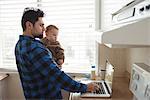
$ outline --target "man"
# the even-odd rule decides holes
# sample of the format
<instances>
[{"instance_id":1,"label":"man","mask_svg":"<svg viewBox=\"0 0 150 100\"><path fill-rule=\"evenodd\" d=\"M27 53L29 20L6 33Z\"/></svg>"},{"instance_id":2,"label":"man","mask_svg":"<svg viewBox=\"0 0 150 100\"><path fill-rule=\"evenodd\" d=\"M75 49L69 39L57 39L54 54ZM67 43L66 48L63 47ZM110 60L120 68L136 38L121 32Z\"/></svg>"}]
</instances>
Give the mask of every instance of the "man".
<instances>
[{"instance_id":1,"label":"man","mask_svg":"<svg viewBox=\"0 0 150 100\"><path fill-rule=\"evenodd\" d=\"M18 70L22 84L24 92L24 94L26 99L62 99L61 93L61 89L64 89L68 91L75 92L79 92L94 91L99 88L98 87L97 85L93 83L85 84L79 83L73 80L67 75L62 71L60 70L52 59L52 55L50 51L46 49L42 42L39 41L34 38L41 38L43 37L43 33L45 29L44 27L44 23L42 19L44 15L43 11L39 9L31 8L25 8L21 21L23 30L23 35L20 35L19 39L16 45L15 50L16 62Z\"/></svg>"},{"instance_id":2,"label":"man","mask_svg":"<svg viewBox=\"0 0 150 100\"><path fill-rule=\"evenodd\" d=\"M63 65L65 56L64 54L64 50L61 46L58 40L57 41L59 31L58 27L57 27L54 25L49 25L46 27L45 34L46 32L46 37L42 38L41 40L45 46L49 49L52 54L53 58L57 64L60 69L62 68L62 63Z\"/></svg>"}]
</instances>

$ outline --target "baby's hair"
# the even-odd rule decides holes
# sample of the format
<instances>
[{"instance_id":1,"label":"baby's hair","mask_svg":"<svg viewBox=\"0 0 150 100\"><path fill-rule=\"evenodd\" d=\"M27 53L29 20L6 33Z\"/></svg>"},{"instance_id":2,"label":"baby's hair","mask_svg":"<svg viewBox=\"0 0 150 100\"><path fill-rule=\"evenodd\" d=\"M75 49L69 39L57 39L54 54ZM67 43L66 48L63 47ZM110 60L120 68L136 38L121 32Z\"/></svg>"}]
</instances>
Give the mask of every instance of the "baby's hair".
<instances>
[{"instance_id":1,"label":"baby's hair","mask_svg":"<svg viewBox=\"0 0 150 100\"><path fill-rule=\"evenodd\" d=\"M48 25L46 28L45 32L48 32L46 31L53 29L54 28L58 30L60 29L54 25Z\"/></svg>"}]
</instances>

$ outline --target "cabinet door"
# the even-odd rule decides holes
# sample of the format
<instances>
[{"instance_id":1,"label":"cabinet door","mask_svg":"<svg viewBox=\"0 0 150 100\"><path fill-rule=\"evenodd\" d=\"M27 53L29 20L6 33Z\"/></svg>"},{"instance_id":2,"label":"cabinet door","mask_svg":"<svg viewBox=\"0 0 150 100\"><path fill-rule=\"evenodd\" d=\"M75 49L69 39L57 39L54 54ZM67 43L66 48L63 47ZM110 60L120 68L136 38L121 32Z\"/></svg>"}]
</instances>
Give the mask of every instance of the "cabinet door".
<instances>
[{"instance_id":1,"label":"cabinet door","mask_svg":"<svg viewBox=\"0 0 150 100\"><path fill-rule=\"evenodd\" d=\"M3 75L5 76L1 75L0 74L1 79L0 77L0 100L8 100L7 95L7 91L6 93L7 87L6 79L4 79L8 76L6 75L7 76Z\"/></svg>"}]
</instances>

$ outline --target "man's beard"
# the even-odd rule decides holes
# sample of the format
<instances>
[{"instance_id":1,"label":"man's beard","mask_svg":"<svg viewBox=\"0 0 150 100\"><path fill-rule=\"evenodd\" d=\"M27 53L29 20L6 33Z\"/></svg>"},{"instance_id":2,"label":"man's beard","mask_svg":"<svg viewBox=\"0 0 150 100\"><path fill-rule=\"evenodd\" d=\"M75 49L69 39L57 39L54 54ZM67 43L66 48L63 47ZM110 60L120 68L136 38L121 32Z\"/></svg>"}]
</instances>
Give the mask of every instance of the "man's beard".
<instances>
[{"instance_id":1,"label":"man's beard","mask_svg":"<svg viewBox=\"0 0 150 100\"><path fill-rule=\"evenodd\" d=\"M43 34L39 34L41 35L34 36L34 38L37 38L42 39L43 38Z\"/></svg>"}]
</instances>

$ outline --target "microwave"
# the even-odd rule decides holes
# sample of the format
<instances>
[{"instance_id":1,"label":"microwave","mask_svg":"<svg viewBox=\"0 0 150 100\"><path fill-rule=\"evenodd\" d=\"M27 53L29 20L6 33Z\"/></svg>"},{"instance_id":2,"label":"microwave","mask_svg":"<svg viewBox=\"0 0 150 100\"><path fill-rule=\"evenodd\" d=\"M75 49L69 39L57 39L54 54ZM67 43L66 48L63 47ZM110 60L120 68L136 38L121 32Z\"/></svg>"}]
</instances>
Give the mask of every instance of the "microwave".
<instances>
[{"instance_id":1,"label":"microwave","mask_svg":"<svg viewBox=\"0 0 150 100\"><path fill-rule=\"evenodd\" d=\"M135 0L129 3L125 6L116 12L112 14L112 24L110 29L103 31L103 33L101 37L101 42L109 47L114 48L135 48L140 47L140 48L150 47L150 11L150 0Z\"/></svg>"},{"instance_id":2,"label":"microwave","mask_svg":"<svg viewBox=\"0 0 150 100\"><path fill-rule=\"evenodd\" d=\"M150 0L134 0L130 2L122 8L116 12L112 14L112 23L113 25L117 24L126 23L133 21L139 20L150 17Z\"/></svg>"}]
</instances>

